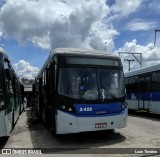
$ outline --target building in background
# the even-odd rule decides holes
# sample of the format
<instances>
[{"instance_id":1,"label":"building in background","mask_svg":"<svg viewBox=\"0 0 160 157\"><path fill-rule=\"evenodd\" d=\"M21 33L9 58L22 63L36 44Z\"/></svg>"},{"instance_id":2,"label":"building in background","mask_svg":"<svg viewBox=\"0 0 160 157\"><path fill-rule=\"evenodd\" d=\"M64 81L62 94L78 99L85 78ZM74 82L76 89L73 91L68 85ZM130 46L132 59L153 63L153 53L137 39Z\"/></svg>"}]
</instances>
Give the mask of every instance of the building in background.
<instances>
[{"instance_id":1,"label":"building in background","mask_svg":"<svg viewBox=\"0 0 160 157\"><path fill-rule=\"evenodd\" d=\"M26 104L26 107L28 107L32 106L32 84L34 80L29 80L25 78L22 78L22 81L24 85L24 95L26 103L25 101Z\"/></svg>"}]
</instances>

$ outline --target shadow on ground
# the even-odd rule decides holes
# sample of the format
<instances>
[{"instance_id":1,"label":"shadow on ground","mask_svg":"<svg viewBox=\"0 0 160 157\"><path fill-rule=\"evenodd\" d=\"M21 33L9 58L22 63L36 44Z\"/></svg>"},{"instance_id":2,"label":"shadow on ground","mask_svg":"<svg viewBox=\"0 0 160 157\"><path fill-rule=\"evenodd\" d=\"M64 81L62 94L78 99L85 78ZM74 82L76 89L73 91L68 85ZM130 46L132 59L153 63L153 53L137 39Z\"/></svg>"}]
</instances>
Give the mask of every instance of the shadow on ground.
<instances>
[{"instance_id":1,"label":"shadow on ground","mask_svg":"<svg viewBox=\"0 0 160 157\"><path fill-rule=\"evenodd\" d=\"M102 147L108 148L112 148L114 144L119 144L125 141L126 139L126 137L115 131L104 131L88 132L76 134L72 134L60 135L56 136L51 134L51 132L44 127L38 120L37 122L33 123L29 128L31 138L33 147L36 148L52 148L50 149L52 153L60 153L65 152L74 153L76 150L79 153L85 152L86 153L93 149L90 148L96 148L97 151L101 151L102 150L97 150L97 148L104 148Z\"/></svg>"},{"instance_id":2,"label":"shadow on ground","mask_svg":"<svg viewBox=\"0 0 160 157\"><path fill-rule=\"evenodd\" d=\"M4 147L8 140L8 137L0 137L0 149L4 148Z\"/></svg>"}]
</instances>

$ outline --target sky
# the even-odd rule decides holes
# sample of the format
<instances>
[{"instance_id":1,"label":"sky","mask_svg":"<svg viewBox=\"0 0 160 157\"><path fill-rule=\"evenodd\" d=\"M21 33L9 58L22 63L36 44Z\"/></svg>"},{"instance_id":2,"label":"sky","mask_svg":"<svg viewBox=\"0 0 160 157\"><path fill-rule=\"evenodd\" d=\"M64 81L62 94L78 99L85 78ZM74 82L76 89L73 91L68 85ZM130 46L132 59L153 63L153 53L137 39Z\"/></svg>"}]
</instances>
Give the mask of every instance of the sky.
<instances>
[{"instance_id":1,"label":"sky","mask_svg":"<svg viewBox=\"0 0 160 157\"><path fill-rule=\"evenodd\" d=\"M127 52L142 53L143 67L160 63L160 32L156 33L157 37L155 47L154 46L154 41L155 29L160 29L160 5L159 0L84 0L78 1L80 0L0 0L0 46L5 49L16 71L21 78L23 77L33 79L46 60L51 50L60 47L71 47L92 49L106 51L118 55L118 52ZM128 62L123 60L134 57L130 55L122 54L120 56L122 60L125 72L128 71ZM140 64L136 61L131 62L131 71L140 68ZM139 55L135 56L139 59Z\"/></svg>"}]
</instances>

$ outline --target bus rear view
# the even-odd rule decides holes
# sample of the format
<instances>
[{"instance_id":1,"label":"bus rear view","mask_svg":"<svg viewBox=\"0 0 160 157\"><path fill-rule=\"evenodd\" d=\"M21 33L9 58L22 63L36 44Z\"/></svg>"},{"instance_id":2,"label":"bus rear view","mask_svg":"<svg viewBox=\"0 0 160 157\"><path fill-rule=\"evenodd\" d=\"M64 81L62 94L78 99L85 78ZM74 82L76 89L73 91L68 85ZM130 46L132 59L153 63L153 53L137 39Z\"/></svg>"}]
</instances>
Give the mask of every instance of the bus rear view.
<instances>
[{"instance_id":1,"label":"bus rear view","mask_svg":"<svg viewBox=\"0 0 160 157\"><path fill-rule=\"evenodd\" d=\"M46 66L44 66L38 75L36 79L35 86L36 84L44 89L38 91L40 98L39 105L40 110L39 114L45 124L46 123L53 130L55 134L59 134L76 133L90 131L106 130L125 127L127 123L128 108L125 102L126 98L123 69L121 62L119 58L115 56L97 51L86 50L78 49L57 49L52 52L54 56L50 56L47 62ZM43 80L47 82L45 84L43 87ZM39 93L40 91L44 93ZM43 75L41 74L46 73Z\"/></svg>"}]
</instances>

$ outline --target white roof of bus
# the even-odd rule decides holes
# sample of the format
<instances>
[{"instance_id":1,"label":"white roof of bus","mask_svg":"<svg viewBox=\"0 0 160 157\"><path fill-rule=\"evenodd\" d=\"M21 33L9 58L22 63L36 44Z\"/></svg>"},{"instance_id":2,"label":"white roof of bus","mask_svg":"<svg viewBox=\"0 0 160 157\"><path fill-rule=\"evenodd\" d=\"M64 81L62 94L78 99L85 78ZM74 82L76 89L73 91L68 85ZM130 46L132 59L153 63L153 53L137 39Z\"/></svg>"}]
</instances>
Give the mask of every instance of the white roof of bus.
<instances>
[{"instance_id":1,"label":"white roof of bus","mask_svg":"<svg viewBox=\"0 0 160 157\"><path fill-rule=\"evenodd\" d=\"M0 53L5 54L5 57L9 58L8 57L6 52L1 46L0 48ZM16 73L15 76L16 76L18 80L21 80L17 77ZM13 69L14 69L12 66L12 64L10 64L12 68ZM13 71L14 71L15 70L13 70ZM22 83L21 82L21 84L22 84Z\"/></svg>"},{"instance_id":2,"label":"white roof of bus","mask_svg":"<svg viewBox=\"0 0 160 157\"><path fill-rule=\"evenodd\" d=\"M0 53L2 53L6 54L6 52L1 46L0 48Z\"/></svg>"},{"instance_id":3,"label":"white roof of bus","mask_svg":"<svg viewBox=\"0 0 160 157\"><path fill-rule=\"evenodd\" d=\"M111 57L118 59L120 59L119 57L110 53L105 52L96 50L85 49L79 48L57 48L53 50L52 50L49 55L49 56L40 70L37 75L36 78L38 78L41 73L41 72L45 67L52 57L56 54L78 54L76 55L80 54L91 55L92 57L92 55L96 56L94 55L98 56Z\"/></svg>"},{"instance_id":4,"label":"white roof of bus","mask_svg":"<svg viewBox=\"0 0 160 157\"><path fill-rule=\"evenodd\" d=\"M141 68L137 70L135 70L125 73L125 77L136 76L134 75L145 74L146 73L155 71L160 70L160 64L156 64L158 65L155 65L147 67Z\"/></svg>"},{"instance_id":5,"label":"white roof of bus","mask_svg":"<svg viewBox=\"0 0 160 157\"><path fill-rule=\"evenodd\" d=\"M54 54L63 54L67 53L68 55L68 53L73 54L87 54L92 55L107 56L114 56L115 57L115 55L113 55L113 54L102 51L88 49L76 48L58 48L51 51L52 56Z\"/></svg>"}]
</instances>

